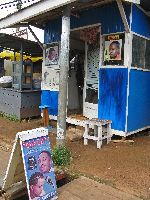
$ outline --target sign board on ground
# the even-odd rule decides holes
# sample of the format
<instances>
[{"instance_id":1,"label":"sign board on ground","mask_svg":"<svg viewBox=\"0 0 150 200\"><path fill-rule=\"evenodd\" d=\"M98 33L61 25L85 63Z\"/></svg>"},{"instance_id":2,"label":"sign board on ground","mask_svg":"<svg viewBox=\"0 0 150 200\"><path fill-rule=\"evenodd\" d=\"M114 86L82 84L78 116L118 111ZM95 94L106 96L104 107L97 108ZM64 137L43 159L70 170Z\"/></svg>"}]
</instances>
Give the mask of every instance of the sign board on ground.
<instances>
[{"instance_id":1,"label":"sign board on ground","mask_svg":"<svg viewBox=\"0 0 150 200\"><path fill-rule=\"evenodd\" d=\"M27 131L19 132L16 136L15 142L12 151L9 162L4 180L2 189L7 192L8 189L13 185L20 182L20 181L25 182L26 180L26 185L28 190L29 200L48 200L57 198L56 193L56 182L51 152L49 139L48 134L48 130L44 128L40 128Z\"/></svg>"}]
</instances>

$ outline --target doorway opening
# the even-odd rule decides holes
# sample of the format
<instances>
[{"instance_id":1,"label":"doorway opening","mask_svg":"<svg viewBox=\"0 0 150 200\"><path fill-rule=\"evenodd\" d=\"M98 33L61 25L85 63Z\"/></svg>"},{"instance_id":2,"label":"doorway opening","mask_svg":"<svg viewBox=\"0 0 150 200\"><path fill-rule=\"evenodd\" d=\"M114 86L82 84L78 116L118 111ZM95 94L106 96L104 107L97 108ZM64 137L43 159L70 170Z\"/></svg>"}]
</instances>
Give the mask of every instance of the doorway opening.
<instances>
[{"instance_id":1,"label":"doorway opening","mask_svg":"<svg viewBox=\"0 0 150 200\"><path fill-rule=\"evenodd\" d=\"M68 108L67 112L68 116L72 115L73 114L83 115L83 98L84 82L84 78L85 74L84 70L85 52L85 42L80 39L80 32L78 29L77 31L73 31L71 32L70 45L70 53L69 57L70 63L69 67L68 80Z\"/></svg>"},{"instance_id":2,"label":"doorway opening","mask_svg":"<svg viewBox=\"0 0 150 200\"><path fill-rule=\"evenodd\" d=\"M67 114L68 116L77 114L84 117L91 118L98 118L98 92L99 74L100 50L100 25L94 25L89 27L85 27L76 30L72 30L70 36L70 65L69 69L68 88L68 105Z\"/></svg>"}]
</instances>

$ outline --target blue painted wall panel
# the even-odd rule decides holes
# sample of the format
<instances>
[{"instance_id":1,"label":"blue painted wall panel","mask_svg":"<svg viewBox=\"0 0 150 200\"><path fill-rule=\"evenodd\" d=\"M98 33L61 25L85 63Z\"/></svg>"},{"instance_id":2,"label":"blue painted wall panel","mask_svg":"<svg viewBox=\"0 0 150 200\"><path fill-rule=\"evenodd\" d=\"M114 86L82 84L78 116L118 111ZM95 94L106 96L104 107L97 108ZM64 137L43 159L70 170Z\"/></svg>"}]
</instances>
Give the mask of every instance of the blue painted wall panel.
<instances>
[{"instance_id":1,"label":"blue painted wall panel","mask_svg":"<svg viewBox=\"0 0 150 200\"><path fill-rule=\"evenodd\" d=\"M107 4L100 7L91 8L87 10L84 10L78 13L80 17L81 18L78 18L71 16L71 29L80 27L93 24L100 23L102 24L102 33L104 34L120 32L124 32L124 27L116 2L115 2L111 4ZM45 32L45 43L48 43L56 41L60 41L61 29L61 18L59 18L59 19L51 21L46 25ZM130 16L131 9L130 5L126 5L124 4L125 11L127 16L128 23L130 24L129 16Z\"/></svg>"},{"instance_id":2,"label":"blue painted wall panel","mask_svg":"<svg viewBox=\"0 0 150 200\"><path fill-rule=\"evenodd\" d=\"M127 95L127 91L128 73L128 69L124 68L112 68L106 69L100 69L99 89L100 93L99 95L98 112L98 117L102 119L108 119L112 120L112 128L116 130L123 131L125 131L126 117L126 113Z\"/></svg>"},{"instance_id":3,"label":"blue painted wall panel","mask_svg":"<svg viewBox=\"0 0 150 200\"><path fill-rule=\"evenodd\" d=\"M53 115L57 115L58 113L58 96L59 92L57 91L53 91L43 90L41 94L41 106L48 105L51 107L49 109L48 107L49 114Z\"/></svg>"},{"instance_id":4,"label":"blue painted wall panel","mask_svg":"<svg viewBox=\"0 0 150 200\"><path fill-rule=\"evenodd\" d=\"M133 5L132 12L133 13L132 16L133 19L132 24L132 31L146 37L150 38L150 18L143 13L139 8L136 7L138 6Z\"/></svg>"},{"instance_id":5,"label":"blue painted wall panel","mask_svg":"<svg viewBox=\"0 0 150 200\"><path fill-rule=\"evenodd\" d=\"M46 26L44 30L44 43L46 43L57 42L61 40L61 31L62 23L60 18L49 22Z\"/></svg>"},{"instance_id":6,"label":"blue painted wall panel","mask_svg":"<svg viewBox=\"0 0 150 200\"><path fill-rule=\"evenodd\" d=\"M135 70L134 69L130 71L130 79L129 96L128 115L128 119L127 128L128 132L137 130L138 129L143 128L147 126L150 126L150 86L150 72L146 72L137 70Z\"/></svg>"}]
</instances>

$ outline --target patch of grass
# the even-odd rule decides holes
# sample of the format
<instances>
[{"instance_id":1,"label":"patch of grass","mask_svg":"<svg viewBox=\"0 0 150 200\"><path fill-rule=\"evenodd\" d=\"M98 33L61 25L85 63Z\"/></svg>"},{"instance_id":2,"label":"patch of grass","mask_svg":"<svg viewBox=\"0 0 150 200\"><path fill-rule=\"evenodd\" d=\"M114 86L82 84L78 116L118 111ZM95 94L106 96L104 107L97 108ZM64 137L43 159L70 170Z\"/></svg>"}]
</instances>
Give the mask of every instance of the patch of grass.
<instances>
[{"instance_id":1,"label":"patch of grass","mask_svg":"<svg viewBox=\"0 0 150 200\"><path fill-rule=\"evenodd\" d=\"M15 121L16 122L20 120L14 115L11 115L1 112L0 113L0 117L2 117L11 121Z\"/></svg>"},{"instance_id":2,"label":"patch of grass","mask_svg":"<svg viewBox=\"0 0 150 200\"><path fill-rule=\"evenodd\" d=\"M69 149L65 146L61 146L63 147L54 147L52 150L52 154L54 165L58 166L62 166L64 167L70 164L71 158L71 153Z\"/></svg>"}]
</instances>

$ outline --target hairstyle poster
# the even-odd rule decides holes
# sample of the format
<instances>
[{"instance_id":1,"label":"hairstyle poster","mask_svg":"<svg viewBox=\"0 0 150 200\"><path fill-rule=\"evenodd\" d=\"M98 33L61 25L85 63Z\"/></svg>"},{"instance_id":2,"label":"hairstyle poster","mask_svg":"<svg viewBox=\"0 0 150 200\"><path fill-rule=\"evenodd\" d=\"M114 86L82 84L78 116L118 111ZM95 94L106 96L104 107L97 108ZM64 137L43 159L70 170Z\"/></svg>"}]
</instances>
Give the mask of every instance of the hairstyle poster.
<instances>
[{"instance_id":1,"label":"hairstyle poster","mask_svg":"<svg viewBox=\"0 0 150 200\"><path fill-rule=\"evenodd\" d=\"M41 89L43 90L58 91L59 91L59 76L60 70L58 69L48 68L50 67L45 66L43 67L42 68L42 78Z\"/></svg>"},{"instance_id":2,"label":"hairstyle poster","mask_svg":"<svg viewBox=\"0 0 150 200\"><path fill-rule=\"evenodd\" d=\"M56 44L52 44L48 45L47 46L45 54L45 65L47 66L54 65L58 65L59 55L59 46L57 42Z\"/></svg>"},{"instance_id":3,"label":"hairstyle poster","mask_svg":"<svg viewBox=\"0 0 150 200\"><path fill-rule=\"evenodd\" d=\"M45 200L56 199L56 181L54 171L50 146L50 143L47 132L41 131L34 129L34 133L31 135L35 137L36 138L31 138L31 137L27 136L27 141L25 138L21 139L21 145L25 170L26 179L29 197L29 200ZM26 134L29 135L31 134Z\"/></svg>"},{"instance_id":4,"label":"hairstyle poster","mask_svg":"<svg viewBox=\"0 0 150 200\"><path fill-rule=\"evenodd\" d=\"M117 34L115 35L110 35L105 37L104 50L104 64L122 64L123 54L123 39L122 35Z\"/></svg>"}]
</instances>

